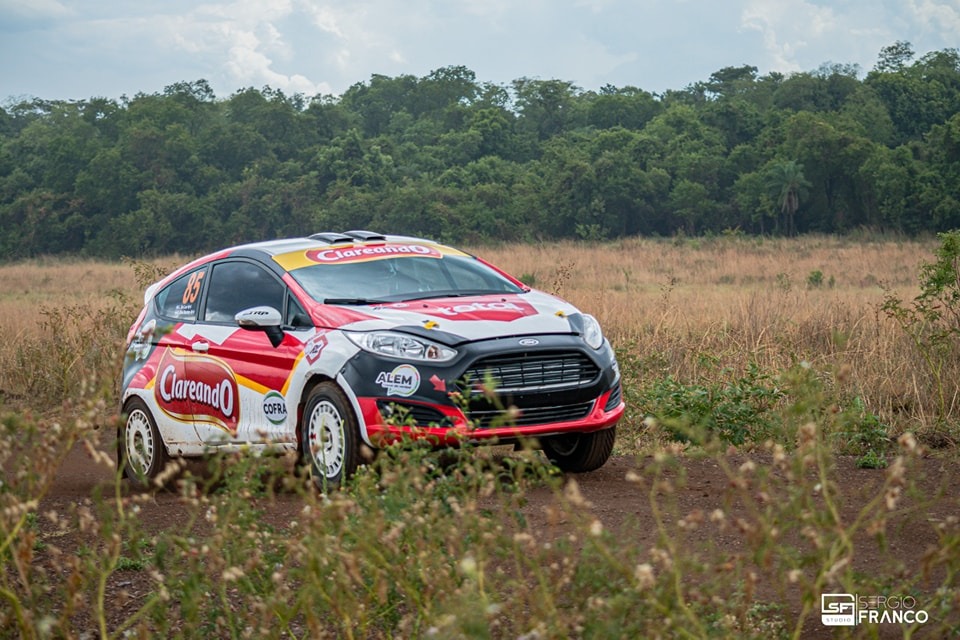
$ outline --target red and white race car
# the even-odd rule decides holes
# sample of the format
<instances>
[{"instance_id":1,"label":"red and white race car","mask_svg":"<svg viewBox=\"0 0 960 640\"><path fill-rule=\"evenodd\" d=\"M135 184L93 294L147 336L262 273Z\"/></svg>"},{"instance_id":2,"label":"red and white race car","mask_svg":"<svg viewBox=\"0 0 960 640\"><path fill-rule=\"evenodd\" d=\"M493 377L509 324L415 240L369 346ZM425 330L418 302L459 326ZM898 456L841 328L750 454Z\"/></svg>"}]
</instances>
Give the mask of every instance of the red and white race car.
<instances>
[{"instance_id":1,"label":"red and white race car","mask_svg":"<svg viewBox=\"0 0 960 640\"><path fill-rule=\"evenodd\" d=\"M361 443L376 448L403 437L426 438L440 447L468 440L507 443L530 438L564 471L590 471L604 465L613 448L616 424L624 412L617 361L596 320L557 297L532 289L475 256L423 239L355 231L249 244L219 251L191 262L147 289L144 307L129 331L122 386L122 414L119 454L128 477L142 484L159 474L171 456L200 456L218 449L296 449L312 470L317 486L341 485L361 463Z\"/></svg>"}]
</instances>

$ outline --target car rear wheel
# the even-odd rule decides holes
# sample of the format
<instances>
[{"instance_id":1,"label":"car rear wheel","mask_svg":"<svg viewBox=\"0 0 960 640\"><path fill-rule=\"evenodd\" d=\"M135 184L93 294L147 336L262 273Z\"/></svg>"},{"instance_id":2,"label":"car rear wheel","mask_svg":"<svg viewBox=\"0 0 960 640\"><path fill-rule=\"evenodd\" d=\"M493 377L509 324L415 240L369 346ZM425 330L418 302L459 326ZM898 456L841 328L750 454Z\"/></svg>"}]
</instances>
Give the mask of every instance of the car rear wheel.
<instances>
[{"instance_id":1,"label":"car rear wheel","mask_svg":"<svg viewBox=\"0 0 960 640\"><path fill-rule=\"evenodd\" d=\"M542 438L541 443L544 452L549 460L562 470L566 472L586 472L596 470L605 464L612 452L617 430L613 427L603 430L589 433L571 434L564 434Z\"/></svg>"},{"instance_id":2,"label":"car rear wheel","mask_svg":"<svg viewBox=\"0 0 960 640\"><path fill-rule=\"evenodd\" d=\"M312 389L308 397L303 415L300 437L301 445L301 454L310 471L315 485L322 491L339 487L354 473L360 461L358 424L347 399L340 389L333 382L322 382Z\"/></svg>"},{"instance_id":3,"label":"car rear wheel","mask_svg":"<svg viewBox=\"0 0 960 640\"><path fill-rule=\"evenodd\" d=\"M126 418L122 427L119 446L121 462L126 478L143 487L149 486L151 480L159 475L169 461L169 457L152 415L145 403L139 398L133 398L126 404L124 412Z\"/></svg>"}]
</instances>

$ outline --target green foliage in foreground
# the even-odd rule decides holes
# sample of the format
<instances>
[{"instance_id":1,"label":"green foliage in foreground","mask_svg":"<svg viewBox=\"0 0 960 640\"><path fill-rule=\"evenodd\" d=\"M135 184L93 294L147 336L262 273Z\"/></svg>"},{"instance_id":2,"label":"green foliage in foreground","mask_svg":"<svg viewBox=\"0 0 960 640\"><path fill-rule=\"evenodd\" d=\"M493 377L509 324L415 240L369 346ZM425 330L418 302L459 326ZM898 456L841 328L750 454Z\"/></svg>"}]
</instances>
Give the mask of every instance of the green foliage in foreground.
<instances>
[{"instance_id":1,"label":"green foliage in foreground","mask_svg":"<svg viewBox=\"0 0 960 640\"><path fill-rule=\"evenodd\" d=\"M818 629L821 593L909 594L930 617L923 626L885 627L904 636L952 637L960 633L960 521L952 510L926 518L934 501L955 497L956 486L918 489L925 448L909 431L892 442L886 427L858 396L846 396L838 382L843 370L819 370L803 361L776 373L752 367L741 373L704 367L715 379L690 382L645 375L656 366L625 349L620 359L629 411L618 432L635 464L626 477L651 529L629 520L618 529L583 496L575 477L563 478L534 450L496 458L487 449L435 452L407 443L385 450L339 493L318 494L290 457L220 456L202 468L171 465L163 491L135 493L114 466L111 413L114 402L105 355L89 362L101 378L64 389L62 381L78 359L94 358L104 332L87 332L83 313L76 333L71 333L67 314L57 336L72 345L35 364L34 376L45 381L37 393L64 394L63 419L0 407L0 638L135 637L315 638L319 637L606 638L612 637L789 638ZM957 306L957 235L949 234L934 263L922 269L923 293L911 305L889 299L887 308L911 335L934 381L947 385ZM45 502L65 456L78 445L115 480L59 512ZM695 456L723 472L709 511L685 505L685 464ZM908 564L887 543L888 530L908 523L934 542L920 562ZM862 467L881 467L882 480L869 491L840 482L838 468L840 454L853 454ZM169 521L158 525L148 517L159 501ZM530 512L530 502L548 497L547 514ZM867 551L880 559L871 567L856 564ZM870 637L877 627L851 629L851 635ZM643 432L647 435L645 448L631 447ZM22 345L41 354L40 343Z\"/></svg>"},{"instance_id":2,"label":"green foliage in foreground","mask_svg":"<svg viewBox=\"0 0 960 640\"><path fill-rule=\"evenodd\" d=\"M958 389L958 363L960 359L958 340L960 336L960 231L955 230L938 235L940 242L934 261L920 266L920 293L909 304L888 290L881 309L898 324L913 343L921 363L920 372L935 390L937 414L945 439L955 445L958 435L956 429L945 423L955 409Z\"/></svg>"},{"instance_id":3,"label":"green foliage in foreground","mask_svg":"<svg viewBox=\"0 0 960 640\"><path fill-rule=\"evenodd\" d=\"M811 374L808 363L801 363L779 375L763 374L756 365L748 366L746 374L731 381L712 382L708 384L682 384L670 376L656 379L638 393L637 401L647 413L645 424L658 427L671 440L684 443L758 446L770 440L789 447L796 437L785 407L792 406L794 412L813 398L815 410L811 410L811 419L823 420L827 417L828 433L836 453L857 455L861 467L884 467L892 444L887 428L876 415L868 411L859 397L845 399L817 376Z\"/></svg>"},{"instance_id":4,"label":"green foliage in foreground","mask_svg":"<svg viewBox=\"0 0 960 640\"><path fill-rule=\"evenodd\" d=\"M111 456L100 451L90 417L104 410L95 400L82 406L78 423L59 427L29 415L6 415L0 425L0 460L5 476L0 491L0 637L169 637L348 638L429 637L494 638L643 637L788 638L819 626L819 594L826 592L911 594L931 616L921 632L942 637L960 632L956 575L960 570L960 522L953 517L931 525L939 547L921 566L903 566L891 550L868 574L854 563L859 549L884 548L885 528L940 496L915 494L915 465L923 452L911 435L904 435L882 483L869 495L837 483L832 437L844 424L844 416L825 407L815 371L802 367L783 375L793 391L776 412L785 438L762 445L753 456L732 455L716 440L701 447L729 480L709 513L684 507L684 447L670 446L638 458L626 478L652 518L655 530L639 531L629 522L616 531L582 494L575 478L563 478L535 451L492 457L487 450L433 452L409 443L387 449L342 491L324 495L312 490L290 457L220 456L201 469L171 468L164 492L135 493L120 479L72 509L57 513L40 507L61 460L76 441L86 446L93 464L114 470ZM177 519L148 531L146 516L159 499ZM545 526L531 524L543 515L526 509L532 494L549 497ZM853 519L841 516L841 506L851 490L863 506ZM150 587L124 595L132 575Z\"/></svg>"}]
</instances>

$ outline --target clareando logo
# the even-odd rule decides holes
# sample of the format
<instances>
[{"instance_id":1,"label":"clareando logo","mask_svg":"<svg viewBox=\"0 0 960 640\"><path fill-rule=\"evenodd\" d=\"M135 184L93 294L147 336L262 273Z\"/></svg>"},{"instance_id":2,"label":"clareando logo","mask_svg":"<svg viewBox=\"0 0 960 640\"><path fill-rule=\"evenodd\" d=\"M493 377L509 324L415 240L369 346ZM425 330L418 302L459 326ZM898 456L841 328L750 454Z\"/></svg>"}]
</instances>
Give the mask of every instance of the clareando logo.
<instances>
[{"instance_id":1,"label":"clareando logo","mask_svg":"<svg viewBox=\"0 0 960 640\"><path fill-rule=\"evenodd\" d=\"M827 626L853 626L863 624L905 624L909 625L926 623L930 617L925 610L917 608L918 604L913 596L891 596L877 595L871 596L842 593L823 593L821 597L821 623Z\"/></svg>"}]
</instances>

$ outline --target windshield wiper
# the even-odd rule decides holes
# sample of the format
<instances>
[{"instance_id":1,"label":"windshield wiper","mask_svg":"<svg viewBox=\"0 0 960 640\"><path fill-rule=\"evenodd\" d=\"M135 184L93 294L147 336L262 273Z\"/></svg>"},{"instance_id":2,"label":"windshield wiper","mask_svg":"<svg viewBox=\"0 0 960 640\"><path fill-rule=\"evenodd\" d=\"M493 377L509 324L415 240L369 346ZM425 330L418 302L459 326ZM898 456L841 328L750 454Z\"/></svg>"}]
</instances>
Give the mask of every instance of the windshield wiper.
<instances>
[{"instance_id":1,"label":"windshield wiper","mask_svg":"<svg viewBox=\"0 0 960 640\"><path fill-rule=\"evenodd\" d=\"M523 292L510 292L491 290L480 290L476 290L437 292L432 292L405 298L406 301L425 300L429 299L465 297L485 295L505 295Z\"/></svg>"},{"instance_id":2,"label":"windshield wiper","mask_svg":"<svg viewBox=\"0 0 960 640\"><path fill-rule=\"evenodd\" d=\"M323 304L345 305L364 305L383 304L389 301L377 299L363 298L326 298L323 300Z\"/></svg>"}]
</instances>

